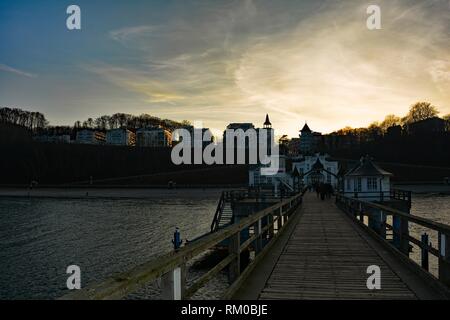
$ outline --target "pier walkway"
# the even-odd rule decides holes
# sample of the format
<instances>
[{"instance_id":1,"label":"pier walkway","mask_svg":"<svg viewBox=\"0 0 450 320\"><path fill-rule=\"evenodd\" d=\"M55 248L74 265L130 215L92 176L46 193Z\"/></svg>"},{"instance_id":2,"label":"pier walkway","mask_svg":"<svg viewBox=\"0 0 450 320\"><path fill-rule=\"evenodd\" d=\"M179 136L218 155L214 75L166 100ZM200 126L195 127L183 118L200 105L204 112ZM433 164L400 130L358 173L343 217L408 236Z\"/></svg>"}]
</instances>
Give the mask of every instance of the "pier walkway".
<instances>
[{"instance_id":1,"label":"pier walkway","mask_svg":"<svg viewBox=\"0 0 450 320\"><path fill-rule=\"evenodd\" d=\"M377 241L371 237L336 206L333 199L321 201L313 193L306 193L297 219L284 238L280 238L269 254L260 262L251 275L241 286L240 290L234 295L233 299L424 299L438 299L443 297L428 285L426 280L419 278L393 254L387 250ZM368 290L366 283L369 276L366 269L371 265L378 265L381 270L381 290Z\"/></svg>"},{"instance_id":2,"label":"pier walkway","mask_svg":"<svg viewBox=\"0 0 450 320\"><path fill-rule=\"evenodd\" d=\"M122 299L148 283L160 281L160 298L165 299L190 299L209 282L224 272L228 274L228 286L219 298L236 300L293 299L450 299L450 227L394 208L401 200L409 205L409 199L402 192L394 190L386 201L374 203L337 194L335 198L320 200L313 193L298 192L276 198L243 190L222 193L210 232L182 247L127 271L63 296L62 299ZM217 250L225 254L223 259L213 266L208 267L201 275L193 278L189 270L195 258ZM429 242L426 234L419 240L408 232L412 225L420 226L437 235L438 241ZM381 289L368 289L367 282L374 274L368 268L379 267ZM422 251L422 260L420 265L409 258L411 245ZM436 256L438 264L438 276L429 273L428 255ZM233 209L233 220L224 224L220 223L225 215L228 201ZM251 208L250 214L244 215Z\"/></svg>"}]
</instances>

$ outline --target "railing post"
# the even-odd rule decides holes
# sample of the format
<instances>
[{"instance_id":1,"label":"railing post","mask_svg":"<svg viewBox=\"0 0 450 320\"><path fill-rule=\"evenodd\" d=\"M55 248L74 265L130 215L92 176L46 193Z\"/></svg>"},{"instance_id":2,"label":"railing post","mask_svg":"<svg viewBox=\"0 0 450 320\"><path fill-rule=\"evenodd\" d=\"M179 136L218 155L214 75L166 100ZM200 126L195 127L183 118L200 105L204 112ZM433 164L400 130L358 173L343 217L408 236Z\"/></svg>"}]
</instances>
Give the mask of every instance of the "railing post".
<instances>
[{"instance_id":1,"label":"railing post","mask_svg":"<svg viewBox=\"0 0 450 320\"><path fill-rule=\"evenodd\" d=\"M269 233L269 231L267 228L261 235L261 248L262 248L266 245L268 241L267 237ZM260 219L261 223L261 230L267 226L270 222L268 214Z\"/></svg>"},{"instance_id":2,"label":"railing post","mask_svg":"<svg viewBox=\"0 0 450 320\"><path fill-rule=\"evenodd\" d=\"M408 222L407 220L399 216L394 215L393 218L393 242L396 247L404 254L408 256L409 256L409 241L408 237L407 237L409 233Z\"/></svg>"},{"instance_id":3,"label":"railing post","mask_svg":"<svg viewBox=\"0 0 450 320\"><path fill-rule=\"evenodd\" d=\"M240 275L240 264L241 266L240 259L240 232L237 232L237 233L230 237L229 248L229 255L234 255L235 259L229 264L229 275L228 279L230 284L232 284Z\"/></svg>"},{"instance_id":4,"label":"railing post","mask_svg":"<svg viewBox=\"0 0 450 320\"><path fill-rule=\"evenodd\" d=\"M262 249L262 236L261 232L262 228L262 223L261 219L257 219L259 220L255 223L255 232L256 236L255 243L255 252L257 256Z\"/></svg>"},{"instance_id":5,"label":"railing post","mask_svg":"<svg viewBox=\"0 0 450 320\"><path fill-rule=\"evenodd\" d=\"M278 226L279 228L277 229L281 229L284 225L284 217L281 206L279 212L279 226Z\"/></svg>"},{"instance_id":6,"label":"railing post","mask_svg":"<svg viewBox=\"0 0 450 320\"><path fill-rule=\"evenodd\" d=\"M439 232L438 236L439 238L439 254L440 252L439 259L439 280L448 286L450 286L450 242L449 244L450 239L450 235L443 233Z\"/></svg>"},{"instance_id":7,"label":"railing post","mask_svg":"<svg viewBox=\"0 0 450 320\"><path fill-rule=\"evenodd\" d=\"M268 215L268 222L271 226L269 228L269 239L272 239L274 236L274 218L273 214L269 214L271 215Z\"/></svg>"},{"instance_id":8,"label":"railing post","mask_svg":"<svg viewBox=\"0 0 450 320\"><path fill-rule=\"evenodd\" d=\"M373 230L384 239L386 235L386 227L385 229L386 218L382 210L372 208L368 208L369 215L368 222L368 227Z\"/></svg>"},{"instance_id":9,"label":"railing post","mask_svg":"<svg viewBox=\"0 0 450 320\"><path fill-rule=\"evenodd\" d=\"M429 237L427 233L423 233L421 236L421 242L423 246L421 249L421 267L427 271L429 270L429 253L427 248L429 244Z\"/></svg>"},{"instance_id":10,"label":"railing post","mask_svg":"<svg viewBox=\"0 0 450 320\"><path fill-rule=\"evenodd\" d=\"M361 203L359 203L358 210L359 215L359 219L364 225L364 216L363 207Z\"/></svg>"},{"instance_id":11,"label":"railing post","mask_svg":"<svg viewBox=\"0 0 450 320\"><path fill-rule=\"evenodd\" d=\"M379 235L384 239L386 239L386 229L387 215L381 210L380 209L379 216Z\"/></svg>"},{"instance_id":12,"label":"railing post","mask_svg":"<svg viewBox=\"0 0 450 320\"><path fill-rule=\"evenodd\" d=\"M186 272L185 267L186 269L184 262L182 265L167 273L162 276L161 280L162 291L161 296L163 300L183 300L184 296L186 280L185 276Z\"/></svg>"}]
</instances>

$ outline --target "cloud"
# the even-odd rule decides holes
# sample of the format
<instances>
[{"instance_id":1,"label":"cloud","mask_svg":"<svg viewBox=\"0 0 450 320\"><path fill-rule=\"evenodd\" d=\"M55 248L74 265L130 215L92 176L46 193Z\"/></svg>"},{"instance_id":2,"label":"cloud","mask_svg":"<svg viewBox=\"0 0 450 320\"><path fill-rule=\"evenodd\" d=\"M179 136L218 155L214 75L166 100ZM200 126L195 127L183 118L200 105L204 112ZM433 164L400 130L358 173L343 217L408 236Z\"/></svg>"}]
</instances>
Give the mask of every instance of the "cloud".
<instances>
[{"instance_id":1,"label":"cloud","mask_svg":"<svg viewBox=\"0 0 450 320\"><path fill-rule=\"evenodd\" d=\"M22 76L30 78L35 78L38 76L35 74L30 73L14 68L4 64L0 64L0 71L8 72L11 73Z\"/></svg>"},{"instance_id":2,"label":"cloud","mask_svg":"<svg viewBox=\"0 0 450 320\"><path fill-rule=\"evenodd\" d=\"M444 82L449 82L450 84L450 61L439 60L435 60L430 62L430 67L429 65L428 71L430 74L433 81L437 83Z\"/></svg>"},{"instance_id":3,"label":"cloud","mask_svg":"<svg viewBox=\"0 0 450 320\"><path fill-rule=\"evenodd\" d=\"M111 38L128 46L127 56L139 62L133 65L112 64L89 67L88 69L120 87L140 95L150 109L194 120L203 120L207 125L222 128L230 121L261 121L266 112L271 112L271 119L275 126L282 127L291 135L295 135L306 119L316 130L329 131L346 126L363 126L392 112L403 115L414 101L426 99L443 108L448 107L450 97L444 88L448 88L449 72L448 12L442 9L448 6L448 1L379 1L382 11L382 30L369 31L366 27L366 6L357 1L340 2L328 1L281 2L248 0L215 3L178 4L171 19L158 26L140 25L113 30L109 34Z\"/></svg>"},{"instance_id":4,"label":"cloud","mask_svg":"<svg viewBox=\"0 0 450 320\"><path fill-rule=\"evenodd\" d=\"M110 38L119 42L124 42L139 38L143 36L144 35L149 35L154 34L157 30L158 32L158 26L145 25L141 26L127 27L115 30L110 31L109 34Z\"/></svg>"}]
</instances>

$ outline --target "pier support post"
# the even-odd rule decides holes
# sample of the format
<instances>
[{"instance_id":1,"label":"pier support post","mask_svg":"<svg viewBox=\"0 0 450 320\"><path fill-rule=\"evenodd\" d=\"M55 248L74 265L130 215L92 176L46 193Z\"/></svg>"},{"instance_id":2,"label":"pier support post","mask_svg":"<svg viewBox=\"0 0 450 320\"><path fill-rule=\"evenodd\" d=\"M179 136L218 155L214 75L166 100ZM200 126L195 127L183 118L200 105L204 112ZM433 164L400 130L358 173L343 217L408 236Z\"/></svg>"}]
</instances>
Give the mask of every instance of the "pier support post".
<instances>
[{"instance_id":1,"label":"pier support post","mask_svg":"<svg viewBox=\"0 0 450 320\"><path fill-rule=\"evenodd\" d=\"M232 284L240 275L240 264L241 266L240 257L240 234L239 232L234 235L230 237L229 248L229 254L235 256L235 258L229 265L229 274L228 276L229 284Z\"/></svg>"},{"instance_id":2,"label":"pier support post","mask_svg":"<svg viewBox=\"0 0 450 320\"><path fill-rule=\"evenodd\" d=\"M438 236L439 238L438 242L439 248L439 280L448 286L450 286L450 235L443 233L439 232Z\"/></svg>"},{"instance_id":3,"label":"pier support post","mask_svg":"<svg viewBox=\"0 0 450 320\"><path fill-rule=\"evenodd\" d=\"M161 296L163 300L182 300L184 297L185 287L186 277L185 279L186 269L185 264L182 265L169 272L162 276L161 280L162 291Z\"/></svg>"},{"instance_id":4,"label":"pier support post","mask_svg":"<svg viewBox=\"0 0 450 320\"><path fill-rule=\"evenodd\" d=\"M429 270L429 253L427 247L429 244L429 237L427 233L423 233L421 236L421 242L424 247L421 248L421 267L427 271Z\"/></svg>"}]
</instances>

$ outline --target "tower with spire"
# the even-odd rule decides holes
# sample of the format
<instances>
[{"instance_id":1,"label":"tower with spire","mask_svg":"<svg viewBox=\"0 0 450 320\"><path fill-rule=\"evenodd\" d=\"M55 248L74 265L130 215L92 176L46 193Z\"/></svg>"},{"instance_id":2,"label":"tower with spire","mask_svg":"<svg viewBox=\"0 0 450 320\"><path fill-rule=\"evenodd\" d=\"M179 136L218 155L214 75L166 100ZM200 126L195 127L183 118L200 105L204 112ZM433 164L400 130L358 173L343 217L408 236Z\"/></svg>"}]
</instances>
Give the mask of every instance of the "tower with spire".
<instances>
[{"instance_id":1,"label":"tower with spire","mask_svg":"<svg viewBox=\"0 0 450 320\"><path fill-rule=\"evenodd\" d=\"M274 130L270 121L269 116L270 115L266 114L265 121L263 124L263 128L258 128L258 139L259 139L263 136L260 136L260 130L266 131L265 132L267 140L266 142L267 146L267 155L271 155L271 146L273 142L274 136ZM259 149L259 144L258 147ZM259 150L258 153L259 155Z\"/></svg>"},{"instance_id":2,"label":"tower with spire","mask_svg":"<svg viewBox=\"0 0 450 320\"><path fill-rule=\"evenodd\" d=\"M272 125L269 119L269 115L267 114L266 113L266 118L264 123L263 126L264 129L271 129L272 127Z\"/></svg>"}]
</instances>

